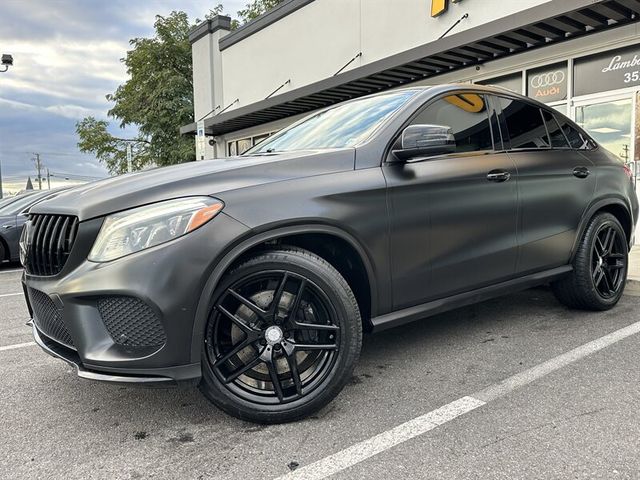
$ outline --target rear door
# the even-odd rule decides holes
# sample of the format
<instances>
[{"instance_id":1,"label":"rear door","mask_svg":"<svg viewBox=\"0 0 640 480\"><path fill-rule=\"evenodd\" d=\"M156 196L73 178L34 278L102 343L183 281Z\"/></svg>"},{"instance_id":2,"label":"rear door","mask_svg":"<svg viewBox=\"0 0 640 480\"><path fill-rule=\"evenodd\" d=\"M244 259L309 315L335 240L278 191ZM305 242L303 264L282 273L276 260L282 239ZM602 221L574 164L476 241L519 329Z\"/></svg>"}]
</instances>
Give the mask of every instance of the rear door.
<instances>
[{"instance_id":1,"label":"rear door","mask_svg":"<svg viewBox=\"0 0 640 480\"><path fill-rule=\"evenodd\" d=\"M405 163L384 163L383 170L388 186L391 217L391 249L394 307L398 309L467 291L506 279L514 275L517 250L516 228L517 224L517 206L516 171L512 159L503 151L497 124L497 119L485 95L473 94L451 94L431 102L414 116L409 125L425 124L451 127L456 141L456 153L411 160Z\"/></svg>"},{"instance_id":2,"label":"rear door","mask_svg":"<svg viewBox=\"0 0 640 480\"><path fill-rule=\"evenodd\" d=\"M560 266L568 263L581 218L595 191L596 175L592 164L577 148L588 148L588 141L567 138L569 133L575 137L576 132L568 121L554 112L519 99L500 97L501 123L510 156L514 162L518 172L518 190L520 218L518 229L519 254L516 271L519 275Z\"/></svg>"}]
</instances>

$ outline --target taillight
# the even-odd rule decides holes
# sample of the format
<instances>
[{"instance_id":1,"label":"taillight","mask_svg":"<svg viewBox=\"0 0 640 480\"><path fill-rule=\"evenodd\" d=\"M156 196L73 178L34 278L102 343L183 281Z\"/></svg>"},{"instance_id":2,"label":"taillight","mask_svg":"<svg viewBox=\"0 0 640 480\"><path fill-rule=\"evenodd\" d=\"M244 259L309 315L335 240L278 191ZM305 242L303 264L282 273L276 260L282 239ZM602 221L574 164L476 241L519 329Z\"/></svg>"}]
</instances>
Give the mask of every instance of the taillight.
<instances>
[{"instance_id":1,"label":"taillight","mask_svg":"<svg viewBox=\"0 0 640 480\"><path fill-rule=\"evenodd\" d=\"M625 172L629 178L630 179L634 178L633 177L633 171L628 164L624 164L623 167Z\"/></svg>"}]
</instances>

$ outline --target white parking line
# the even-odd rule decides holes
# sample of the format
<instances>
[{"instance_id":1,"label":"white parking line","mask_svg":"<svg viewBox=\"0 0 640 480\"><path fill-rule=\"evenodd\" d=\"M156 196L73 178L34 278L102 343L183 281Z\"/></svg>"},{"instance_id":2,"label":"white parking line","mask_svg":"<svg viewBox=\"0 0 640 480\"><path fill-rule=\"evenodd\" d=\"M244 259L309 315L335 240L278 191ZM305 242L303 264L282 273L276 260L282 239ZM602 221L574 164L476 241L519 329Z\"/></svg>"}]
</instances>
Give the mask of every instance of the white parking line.
<instances>
[{"instance_id":1,"label":"white parking line","mask_svg":"<svg viewBox=\"0 0 640 480\"><path fill-rule=\"evenodd\" d=\"M470 396L466 396L439 408L324 458L280 477L275 480L321 480L342 471L382 452L436 428L511 392L611 345L617 342L640 332L640 321L574 349L488 387Z\"/></svg>"},{"instance_id":2,"label":"white parking line","mask_svg":"<svg viewBox=\"0 0 640 480\"><path fill-rule=\"evenodd\" d=\"M9 297L13 296L24 295L23 292L16 292L18 293L1 294L0 293L0 298L5 297Z\"/></svg>"},{"instance_id":3,"label":"white parking line","mask_svg":"<svg viewBox=\"0 0 640 480\"><path fill-rule=\"evenodd\" d=\"M24 343L16 344L5 346L0 347L0 351L4 351L17 349L36 345L36 343L34 342L28 342Z\"/></svg>"},{"instance_id":4,"label":"white parking line","mask_svg":"<svg viewBox=\"0 0 640 480\"><path fill-rule=\"evenodd\" d=\"M13 273L21 272L24 270L22 269L15 269L13 270L2 270L1 269L0 274L4 274Z\"/></svg>"}]
</instances>

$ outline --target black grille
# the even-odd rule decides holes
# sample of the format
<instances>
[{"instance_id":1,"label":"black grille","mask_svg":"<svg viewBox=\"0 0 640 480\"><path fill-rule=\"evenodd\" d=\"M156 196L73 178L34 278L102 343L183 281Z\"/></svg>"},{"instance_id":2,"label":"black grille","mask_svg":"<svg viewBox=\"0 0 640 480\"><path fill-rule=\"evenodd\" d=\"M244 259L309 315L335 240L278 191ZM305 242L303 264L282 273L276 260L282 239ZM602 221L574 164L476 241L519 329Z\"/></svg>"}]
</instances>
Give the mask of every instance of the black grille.
<instances>
[{"instance_id":1,"label":"black grille","mask_svg":"<svg viewBox=\"0 0 640 480\"><path fill-rule=\"evenodd\" d=\"M32 214L30 218L30 226L26 230L28 248L25 263L25 267L28 273L41 276L49 276L58 274L64 266L69 256L76 237L78 226L78 220L75 216Z\"/></svg>"},{"instance_id":2,"label":"black grille","mask_svg":"<svg viewBox=\"0 0 640 480\"><path fill-rule=\"evenodd\" d=\"M30 302L34 313L34 320L38 329L48 337L69 347L74 346L71 336L63 320L61 311L56 306L49 296L38 290L28 288Z\"/></svg>"},{"instance_id":3,"label":"black grille","mask_svg":"<svg viewBox=\"0 0 640 480\"><path fill-rule=\"evenodd\" d=\"M167 339L163 328L153 309L137 298L125 296L110 296L98 299L98 308L104 324L116 344L134 347L154 347L163 345Z\"/></svg>"}]
</instances>

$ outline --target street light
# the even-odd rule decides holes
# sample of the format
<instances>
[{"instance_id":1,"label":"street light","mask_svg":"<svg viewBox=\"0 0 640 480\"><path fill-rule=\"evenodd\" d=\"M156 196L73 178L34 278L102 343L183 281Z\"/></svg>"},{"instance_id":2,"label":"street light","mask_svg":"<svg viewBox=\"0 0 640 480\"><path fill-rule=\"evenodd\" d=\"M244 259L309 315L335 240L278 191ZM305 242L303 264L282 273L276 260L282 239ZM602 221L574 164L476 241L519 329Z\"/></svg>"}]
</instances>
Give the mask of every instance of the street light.
<instances>
[{"instance_id":1,"label":"street light","mask_svg":"<svg viewBox=\"0 0 640 480\"><path fill-rule=\"evenodd\" d=\"M0 61L0 65L5 68L1 70L0 71L1 72L5 72L10 68L8 67L13 66L13 58L11 54L2 54L1 60Z\"/></svg>"}]
</instances>

